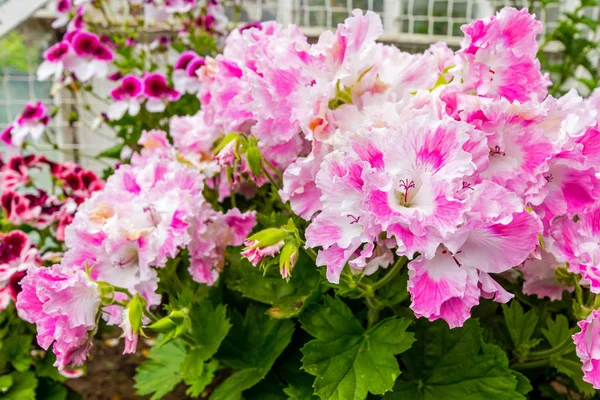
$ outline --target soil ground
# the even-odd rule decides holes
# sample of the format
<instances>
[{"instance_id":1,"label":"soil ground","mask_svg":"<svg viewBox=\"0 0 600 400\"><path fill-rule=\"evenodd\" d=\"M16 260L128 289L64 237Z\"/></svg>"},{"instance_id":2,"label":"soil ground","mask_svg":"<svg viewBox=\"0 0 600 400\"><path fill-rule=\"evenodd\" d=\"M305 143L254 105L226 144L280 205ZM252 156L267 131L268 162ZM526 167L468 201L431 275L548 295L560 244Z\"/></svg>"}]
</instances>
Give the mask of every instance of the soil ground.
<instances>
[{"instance_id":1,"label":"soil ground","mask_svg":"<svg viewBox=\"0 0 600 400\"><path fill-rule=\"evenodd\" d=\"M122 355L124 342L121 340L117 346L110 346L110 340L96 339L91 352L91 356L86 363L87 367L87 375L67 381L67 385L80 394L83 400L146 400L151 396L139 396L135 395L134 383L135 369L144 359L144 355L148 350L141 339L136 354ZM178 400L189 399L185 394L185 386L181 385L163 399L165 400Z\"/></svg>"}]
</instances>

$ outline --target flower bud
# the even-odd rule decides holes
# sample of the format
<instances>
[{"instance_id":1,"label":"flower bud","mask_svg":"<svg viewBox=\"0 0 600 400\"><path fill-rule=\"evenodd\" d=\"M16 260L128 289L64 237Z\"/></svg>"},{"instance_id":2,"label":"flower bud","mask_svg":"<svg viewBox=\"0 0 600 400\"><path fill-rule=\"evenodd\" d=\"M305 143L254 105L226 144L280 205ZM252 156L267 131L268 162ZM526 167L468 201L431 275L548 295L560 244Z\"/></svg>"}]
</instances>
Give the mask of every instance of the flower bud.
<instances>
[{"instance_id":1,"label":"flower bud","mask_svg":"<svg viewBox=\"0 0 600 400\"><path fill-rule=\"evenodd\" d=\"M280 272L281 276L285 279L289 279L291 277L291 273L294 268L298 255L298 247L292 243L288 243L283 246L280 255L279 264L280 268Z\"/></svg>"},{"instance_id":2,"label":"flower bud","mask_svg":"<svg viewBox=\"0 0 600 400\"><path fill-rule=\"evenodd\" d=\"M145 305L145 300L136 293L132 300L127 305L128 316L132 331L135 333L141 332L143 314Z\"/></svg>"},{"instance_id":3,"label":"flower bud","mask_svg":"<svg viewBox=\"0 0 600 400\"><path fill-rule=\"evenodd\" d=\"M246 159L249 167L253 174L257 177L261 175L262 169L262 157L260 152L257 147L250 147L246 153Z\"/></svg>"},{"instance_id":4,"label":"flower bud","mask_svg":"<svg viewBox=\"0 0 600 400\"><path fill-rule=\"evenodd\" d=\"M245 244L247 247L258 248L262 248L274 245L284 240L288 234L286 230L278 228L267 228L253 235L248 238ZM251 244L248 243L251 242Z\"/></svg>"}]
</instances>

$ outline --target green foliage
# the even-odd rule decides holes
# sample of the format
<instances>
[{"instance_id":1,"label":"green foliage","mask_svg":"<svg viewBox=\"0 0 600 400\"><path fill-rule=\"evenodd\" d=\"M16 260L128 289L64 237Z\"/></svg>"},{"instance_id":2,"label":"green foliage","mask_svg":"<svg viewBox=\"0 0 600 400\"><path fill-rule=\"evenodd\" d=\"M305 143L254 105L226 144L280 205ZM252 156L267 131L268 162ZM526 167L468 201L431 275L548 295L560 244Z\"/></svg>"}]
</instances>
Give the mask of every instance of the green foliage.
<instances>
[{"instance_id":1,"label":"green foliage","mask_svg":"<svg viewBox=\"0 0 600 400\"><path fill-rule=\"evenodd\" d=\"M365 399L368 392L375 394L383 394L391 389L400 372L395 356L407 350L415 340L413 334L405 331L410 321L395 318L385 319L370 329L365 330L346 305L338 298L325 297L325 304L312 306L300 319L304 330L317 339L309 342L302 348L303 358L303 368L309 373L317 377L314 384L315 391L321 399Z\"/></svg>"},{"instance_id":2,"label":"green foliage","mask_svg":"<svg viewBox=\"0 0 600 400\"><path fill-rule=\"evenodd\" d=\"M29 371L23 372L16 372L16 371L7 376L11 377L4 379L4 384L10 383L7 391L2 391L0 394L0 399L13 400L36 400L36 388L38 384L38 381L34 373Z\"/></svg>"},{"instance_id":3,"label":"green foliage","mask_svg":"<svg viewBox=\"0 0 600 400\"><path fill-rule=\"evenodd\" d=\"M476 320L468 320L462 328L449 329L446 323L441 321L432 322L420 321L416 324L416 342L411 349L400 357L407 372L395 385L393 394L386 395L384 399L416 399L479 400L524 399L525 392L529 387L522 376L514 374L508 367L508 360L505 353L497 346L483 343L481 329Z\"/></svg>"},{"instance_id":4,"label":"green foliage","mask_svg":"<svg viewBox=\"0 0 600 400\"><path fill-rule=\"evenodd\" d=\"M552 82L549 93L556 96L566 93L571 85L570 81L575 80L584 85L590 92L600 85L600 74L597 66L593 59L593 55L600 45L597 38L594 34L600 27L600 21L589 16L592 7L600 5L597 0L581 0L578 5L573 11L564 13L555 29L550 32L542 45L538 54L543 69L549 72ZM546 52L552 42L559 45L560 49L556 55ZM582 72L586 73L582 78L575 77ZM542 3L544 7L553 1L546 1Z\"/></svg>"},{"instance_id":5,"label":"green foliage","mask_svg":"<svg viewBox=\"0 0 600 400\"><path fill-rule=\"evenodd\" d=\"M135 387L139 395L148 395L152 394L151 400L158 400L171 391L182 381L183 377L180 368L184 361L186 356L186 352L183 343L177 339L168 343L161 347L156 347L152 348L149 354L148 359L138 366L135 378Z\"/></svg>"},{"instance_id":6,"label":"green foliage","mask_svg":"<svg viewBox=\"0 0 600 400\"><path fill-rule=\"evenodd\" d=\"M206 361L214 355L230 330L231 326L226 314L226 308L223 304L215 308L210 301L205 301L193 308L191 314L192 327L191 334L199 347L194 350L196 356L202 361Z\"/></svg>"},{"instance_id":7,"label":"green foliage","mask_svg":"<svg viewBox=\"0 0 600 400\"><path fill-rule=\"evenodd\" d=\"M215 400L221 400L238 399L243 391L250 388L262 380L267 374L275 361L291 341L295 323L289 320L270 319L265 313L265 309L255 304L251 304L247 309L244 317L235 311L232 315L233 326L218 352L217 357L220 361L234 370L231 376L226 379L216 388L211 398Z\"/></svg>"},{"instance_id":8,"label":"green foliage","mask_svg":"<svg viewBox=\"0 0 600 400\"><path fill-rule=\"evenodd\" d=\"M27 43L24 35L17 31L12 31L0 39L0 47L2 50L2 55L0 55L0 64L9 70L19 73L27 73L30 69L30 65L35 65L39 64L39 54L36 48Z\"/></svg>"},{"instance_id":9,"label":"green foliage","mask_svg":"<svg viewBox=\"0 0 600 400\"><path fill-rule=\"evenodd\" d=\"M531 339L538 322L538 316L533 308L524 314L523 309L519 302L513 301L509 306L505 305L502 305L506 326L517 354L523 354L540 343L540 339Z\"/></svg>"},{"instance_id":10,"label":"green foliage","mask_svg":"<svg viewBox=\"0 0 600 400\"><path fill-rule=\"evenodd\" d=\"M233 274L228 283L231 288L240 292L247 298L272 306L267 312L272 318L289 318L299 315L309 302L318 298L320 294L321 277L311 260L303 254L299 257L289 282L282 279L278 269L272 268L265 271L255 268L245 259L240 257L239 252L231 252L228 258L231 264Z\"/></svg>"}]
</instances>

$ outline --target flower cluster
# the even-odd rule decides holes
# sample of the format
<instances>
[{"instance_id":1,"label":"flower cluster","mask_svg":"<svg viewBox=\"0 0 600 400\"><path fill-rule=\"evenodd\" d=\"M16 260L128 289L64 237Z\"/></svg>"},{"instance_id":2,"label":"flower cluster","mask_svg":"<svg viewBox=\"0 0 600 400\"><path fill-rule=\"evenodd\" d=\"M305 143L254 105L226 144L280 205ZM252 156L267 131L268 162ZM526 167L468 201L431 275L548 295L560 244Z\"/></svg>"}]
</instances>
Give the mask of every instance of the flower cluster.
<instances>
[{"instance_id":1,"label":"flower cluster","mask_svg":"<svg viewBox=\"0 0 600 400\"><path fill-rule=\"evenodd\" d=\"M0 158L0 188L2 192L0 199L1 208L7 221L16 226L25 224L41 230L53 225L57 240L64 240L64 229L72 221L76 208L95 192L103 188L104 183L94 172L87 170L76 164L69 162L62 164L51 161L45 157L31 154L26 156L13 156L5 164ZM31 176L33 171L38 171L48 169L53 185L51 192L35 185Z\"/></svg>"},{"instance_id":2,"label":"flower cluster","mask_svg":"<svg viewBox=\"0 0 600 400\"><path fill-rule=\"evenodd\" d=\"M131 116L136 116L141 109L141 105L145 103L146 110L150 112L163 112L169 102L178 100L180 96L180 92L169 87L165 76L159 73L150 73L141 78L131 75L124 76L117 87L109 93L114 101L110 106L107 112L108 118L112 120L120 120L127 112Z\"/></svg>"},{"instance_id":3,"label":"flower cluster","mask_svg":"<svg viewBox=\"0 0 600 400\"><path fill-rule=\"evenodd\" d=\"M74 78L80 81L85 82L93 78L103 78L107 76L109 66L114 58L112 44L108 38L104 37L100 37L94 33L77 29L67 32L61 42L57 43L48 49L44 54L44 61L40 66L37 72L38 80L45 80L50 78L66 80L68 82ZM73 74L69 76L64 76L64 73Z\"/></svg>"},{"instance_id":4,"label":"flower cluster","mask_svg":"<svg viewBox=\"0 0 600 400\"><path fill-rule=\"evenodd\" d=\"M169 144L164 131L151 131L143 134L140 140L142 152L133 157L130 165L123 165L106 181L106 186L81 204L73 221L66 229L66 252L60 265L48 270L30 269L23 285L23 293L17 305L24 319L37 323L53 333L38 336L39 344L46 349L53 340L58 341L54 348L58 358L57 367L64 368L68 365L81 365L89 349L88 332L95 330L97 320L89 317L98 314L97 284L110 285L142 298L146 307L160 304L160 296L156 292L158 283L157 268L165 267L169 258L175 258L181 249L188 248L190 256L189 271L194 280L211 285L216 281L224 265L225 246L241 245L256 223L254 212L241 213L237 208L224 213L213 210L202 194L204 178L197 170L179 161L176 152ZM128 310L121 305L108 305L101 314L109 323L123 327L129 323ZM90 301L84 299L66 313L62 303L70 293L84 292ZM137 336L130 333L126 352L134 352ZM44 294L35 291L36 285L55 292ZM46 311L48 301L53 302L56 313ZM123 293L117 293L113 298L119 301ZM62 332L60 337L53 334L60 327ZM35 307L43 307L44 313L40 314ZM66 283L57 286L55 280Z\"/></svg>"},{"instance_id":5,"label":"flower cluster","mask_svg":"<svg viewBox=\"0 0 600 400\"><path fill-rule=\"evenodd\" d=\"M14 230L6 234L0 233L0 310L4 310L11 301L15 301L17 295L20 291L19 283L28 269L41 264L39 252L37 248L31 243L29 237L22 231L18 230Z\"/></svg>"},{"instance_id":6,"label":"flower cluster","mask_svg":"<svg viewBox=\"0 0 600 400\"><path fill-rule=\"evenodd\" d=\"M294 212L311 222L306 232L306 246L318 249L317 265L326 266L328 280L337 284L346 265L356 274L370 274L393 263L392 253L410 259L408 288L415 314L433 320L443 318L452 327L462 326L481 296L505 303L512 297L493 276L521 266L527 293L558 299L564 289L553 279L556 268L567 263L571 272L581 274L594 293L600 292L598 207L600 195L597 106L572 92L559 100L548 95L549 78L540 71L536 39L542 25L525 10L505 8L496 15L463 27L465 37L457 53L439 43L414 56L375 41L384 30L378 15L358 11L333 33L325 32L313 46L295 27L284 28L269 22L239 29L229 36L223 55L206 61L199 74L205 125L221 132L240 132L256 138L263 154L284 171L282 198L289 201ZM264 256L248 245L247 255L251 261ZM273 247L267 253L280 251Z\"/></svg>"}]
</instances>

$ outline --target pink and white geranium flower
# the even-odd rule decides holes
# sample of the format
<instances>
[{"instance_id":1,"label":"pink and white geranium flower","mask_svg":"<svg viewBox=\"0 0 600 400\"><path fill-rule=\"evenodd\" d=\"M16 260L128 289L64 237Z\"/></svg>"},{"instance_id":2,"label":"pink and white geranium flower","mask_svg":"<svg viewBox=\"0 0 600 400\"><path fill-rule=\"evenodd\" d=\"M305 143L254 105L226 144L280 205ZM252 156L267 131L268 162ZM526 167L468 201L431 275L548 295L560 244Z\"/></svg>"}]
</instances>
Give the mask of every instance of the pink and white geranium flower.
<instances>
[{"instance_id":1,"label":"pink and white geranium flower","mask_svg":"<svg viewBox=\"0 0 600 400\"><path fill-rule=\"evenodd\" d=\"M181 54L174 66L173 77L174 90L184 93L189 93L196 94L200 89L201 83L197 73L200 68L205 65L204 59L192 51L187 51Z\"/></svg>"},{"instance_id":2,"label":"pink and white geranium flower","mask_svg":"<svg viewBox=\"0 0 600 400\"><path fill-rule=\"evenodd\" d=\"M85 31L71 31L65 35L65 39L70 43L72 50L64 60L64 68L73 73L78 80L85 82L95 77L102 78L108 76L108 66L114 57L110 47L102 43L100 39L96 34Z\"/></svg>"},{"instance_id":3,"label":"pink and white geranium flower","mask_svg":"<svg viewBox=\"0 0 600 400\"><path fill-rule=\"evenodd\" d=\"M2 140L8 145L16 147L21 147L25 140L29 137L35 141L38 141L42 136L49 122L49 118L46 108L41 101L36 103L30 103L26 104L25 108L21 114L14 123L2 132Z\"/></svg>"},{"instance_id":4,"label":"pink and white geranium flower","mask_svg":"<svg viewBox=\"0 0 600 400\"><path fill-rule=\"evenodd\" d=\"M600 310L593 310L589 316L585 320L578 322L579 328L582 330L572 336L574 342L576 346L576 352L582 363L583 376L583 380L592 384L595 389L600 389Z\"/></svg>"},{"instance_id":5,"label":"pink and white geranium flower","mask_svg":"<svg viewBox=\"0 0 600 400\"><path fill-rule=\"evenodd\" d=\"M44 56L44 60L40 65L37 71L37 76L38 80L46 80L50 78L57 79L61 77L63 72L65 69L65 62L71 50L71 44L67 41L64 40L55 44L45 51Z\"/></svg>"},{"instance_id":6,"label":"pink and white geranium flower","mask_svg":"<svg viewBox=\"0 0 600 400\"><path fill-rule=\"evenodd\" d=\"M54 264L51 268L37 267L31 267L21 282L22 290L17 297L17 308L20 318L37 325L37 342L45 351L52 345L56 359L55 366L62 370L70 366L81 366L86 359L92 344L91 338L97 327L97 320L101 299L98 284L92 281L83 270L70 270Z\"/></svg>"},{"instance_id":7,"label":"pink and white geranium flower","mask_svg":"<svg viewBox=\"0 0 600 400\"><path fill-rule=\"evenodd\" d=\"M107 113L109 120L119 120L127 113L131 116L135 116L139 113L141 106L145 99L143 93L144 82L139 78L133 75L127 75L122 80L119 86L113 89L110 93L111 96L114 101L109 107Z\"/></svg>"},{"instance_id":8,"label":"pink and white geranium flower","mask_svg":"<svg viewBox=\"0 0 600 400\"><path fill-rule=\"evenodd\" d=\"M167 103L178 100L181 95L180 92L169 87L165 76L159 73L149 73L144 78L144 94L147 98L146 107L147 110L154 113L163 112L166 108Z\"/></svg>"}]
</instances>

